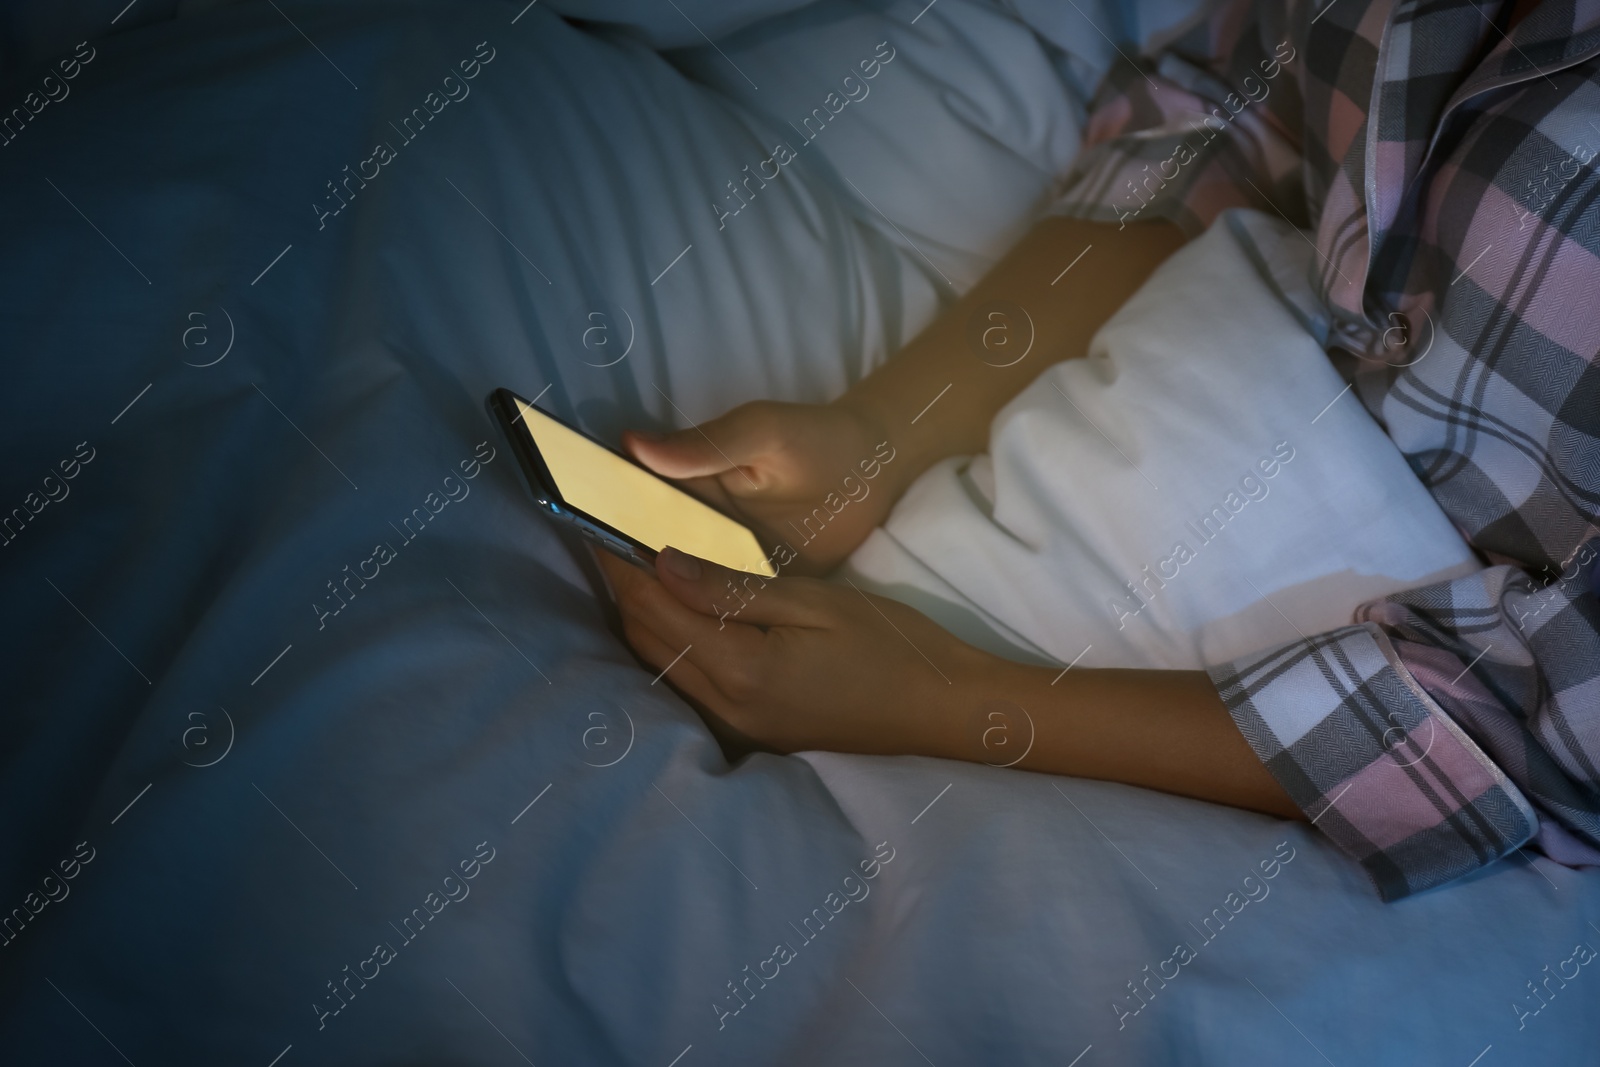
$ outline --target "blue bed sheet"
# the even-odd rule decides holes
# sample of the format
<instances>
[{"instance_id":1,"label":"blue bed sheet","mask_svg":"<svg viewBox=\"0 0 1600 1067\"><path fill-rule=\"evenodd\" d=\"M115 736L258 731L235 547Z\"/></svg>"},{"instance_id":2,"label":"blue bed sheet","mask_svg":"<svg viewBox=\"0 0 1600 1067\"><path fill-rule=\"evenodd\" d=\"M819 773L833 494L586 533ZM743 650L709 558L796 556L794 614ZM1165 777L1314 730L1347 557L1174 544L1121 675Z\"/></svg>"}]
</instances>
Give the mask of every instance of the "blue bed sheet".
<instances>
[{"instance_id":1,"label":"blue bed sheet","mask_svg":"<svg viewBox=\"0 0 1600 1067\"><path fill-rule=\"evenodd\" d=\"M1125 787L915 759L754 756L730 766L697 718L609 633L584 555L540 519L482 407L488 390L506 384L608 437L624 425L681 425L756 396L824 400L898 346L992 259L1046 198L1083 101L1068 81L1008 114L978 75L1004 68L1043 85L1062 58L999 7L949 0L795 12L795 43L853 58L890 39L900 51L836 142L944 114L920 161L897 142L863 163L827 142L720 229L711 195L769 148L774 116L728 87L688 79L716 53L661 57L630 31L563 22L546 3L278 4L223 6L98 39L71 87L0 150L0 426L4 426L1 672L8 742L0 751L0 1059L7 1063L374 1063L885 1064L1593 1063L1600 1033L1579 944L1600 945L1600 880L1525 855L1447 889L1384 906L1357 871L1306 827ZM972 151L980 136L1004 204L984 204L983 227L934 232L961 170L935 153ZM725 58L752 64L774 38L752 30ZM939 77L962 78L967 101L937 111ZM771 91L814 96L802 63ZM964 64L930 58L958 33L971 47ZM977 131L981 114L1018 119Z\"/></svg>"}]
</instances>

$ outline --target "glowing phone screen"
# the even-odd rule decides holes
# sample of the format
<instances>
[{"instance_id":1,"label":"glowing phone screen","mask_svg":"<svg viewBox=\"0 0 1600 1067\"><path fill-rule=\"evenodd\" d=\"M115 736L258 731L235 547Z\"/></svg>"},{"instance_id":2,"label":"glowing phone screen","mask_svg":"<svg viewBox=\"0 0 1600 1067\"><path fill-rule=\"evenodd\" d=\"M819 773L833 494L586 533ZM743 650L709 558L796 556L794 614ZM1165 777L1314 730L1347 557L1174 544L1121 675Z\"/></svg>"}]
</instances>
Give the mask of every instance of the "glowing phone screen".
<instances>
[{"instance_id":1,"label":"glowing phone screen","mask_svg":"<svg viewBox=\"0 0 1600 1067\"><path fill-rule=\"evenodd\" d=\"M520 421L531 436L563 502L573 509L623 532L656 551L668 545L731 568L767 576L777 574L752 531L653 474L637 466L517 398Z\"/></svg>"}]
</instances>

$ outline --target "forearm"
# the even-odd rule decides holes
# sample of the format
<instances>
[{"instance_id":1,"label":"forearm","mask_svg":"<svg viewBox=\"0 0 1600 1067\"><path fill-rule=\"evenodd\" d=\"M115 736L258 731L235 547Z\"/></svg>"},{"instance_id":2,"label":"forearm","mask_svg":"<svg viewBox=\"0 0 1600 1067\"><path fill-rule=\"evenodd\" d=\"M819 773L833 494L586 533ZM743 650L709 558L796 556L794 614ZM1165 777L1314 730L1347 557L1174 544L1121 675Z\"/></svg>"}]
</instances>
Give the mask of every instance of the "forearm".
<instances>
[{"instance_id":1,"label":"forearm","mask_svg":"<svg viewBox=\"0 0 1600 1067\"><path fill-rule=\"evenodd\" d=\"M989 426L995 414L1046 367L1060 360L1084 356L1095 333L1147 279L1154 269L1184 242L1179 229L1162 220L1120 227L1053 215L1042 220L972 290L938 316L917 338L841 396L837 403L860 410L889 438L905 461L894 465L902 486L944 456L982 452L987 447Z\"/></svg>"},{"instance_id":2,"label":"forearm","mask_svg":"<svg viewBox=\"0 0 1600 1067\"><path fill-rule=\"evenodd\" d=\"M1183 242L1181 231L1167 221L1120 227L1063 217L1046 217L975 287L906 347L838 400L868 413L908 461L897 464L902 486L943 456L983 452L993 416L1045 368L1060 360L1085 356L1096 332ZM918 738L884 738L884 749L1001 765L1026 747L1027 755L1014 765L1029 770L1116 781L1292 818L1304 818L1238 731L1209 677L1202 671L1100 670L1057 671L993 659L972 684L955 686L948 708L923 719ZM1000 302L1024 309L1025 321L987 319L986 312ZM1005 345L983 346L980 333L992 324L1006 331ZM1027 356L1012 363L1021 352L1030 323L1034 335Z\"/></svg>"},{"instance_id":3,"label":"forearm","mask_svg":"<svg viewBox=\"0 0 1600 1067\"><path fill-rule=\"evenodd\" d=\"M1013 663L963 642L912 607L829 582L789 576L768 581L730 615L720 604L739 572L663 549L653 578L604 552L597 553L613 583L629 642L737 744L785 752L813 750L889 755L919 755L1115 781L1294 818L1300 814L1242 736L1207 673L1196 671L1055 669Z\"/></svg>"},{"instance_id":4,"label":"forearm","mask_svg":"<svg viewBox=\"0 0 1600 1067\"><path fill-rule=\"evenodd\" d=\"M1000 765L1028 752L1015 766L1027 770L1120 782L1295 819L1304 817L1253 752L1236 727L1208 675L1200 671L1082 669L1065 672L996 660L974 685L960 686L943 714L930 717L928 734L919 739L925 754Z\"/></svg>"}]
</instances>

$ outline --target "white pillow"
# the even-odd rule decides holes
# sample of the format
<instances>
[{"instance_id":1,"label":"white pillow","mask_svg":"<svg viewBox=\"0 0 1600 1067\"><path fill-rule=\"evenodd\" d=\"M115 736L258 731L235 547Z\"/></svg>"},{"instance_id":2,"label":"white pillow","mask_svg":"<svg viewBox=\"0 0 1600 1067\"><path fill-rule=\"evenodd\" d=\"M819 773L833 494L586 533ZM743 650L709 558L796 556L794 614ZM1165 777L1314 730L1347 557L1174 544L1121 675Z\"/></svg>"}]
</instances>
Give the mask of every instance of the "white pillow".
<instances>
[{"instance_id":1,"label":"white pillow","mask_svg":"<svg viewBox=\"0 0 1600 1067\"><path fill-rule=\"evenodd\" d=\"M858 584L917 605L969 641L1015 657L1094 666L1195 668L1348 623L1358 604L1387 593L1476 570L1480 564L1393 444L1352 395L1286 300L1305 305L1308 242L1288 225L1257 212L1230 213L1165 263L1095 337L1089 358L1054 364L995 417L988 454L946 460L924 473L840 572ZM1250 231L1261 271L1234 234Z\"/></svg>"}]
</instances>

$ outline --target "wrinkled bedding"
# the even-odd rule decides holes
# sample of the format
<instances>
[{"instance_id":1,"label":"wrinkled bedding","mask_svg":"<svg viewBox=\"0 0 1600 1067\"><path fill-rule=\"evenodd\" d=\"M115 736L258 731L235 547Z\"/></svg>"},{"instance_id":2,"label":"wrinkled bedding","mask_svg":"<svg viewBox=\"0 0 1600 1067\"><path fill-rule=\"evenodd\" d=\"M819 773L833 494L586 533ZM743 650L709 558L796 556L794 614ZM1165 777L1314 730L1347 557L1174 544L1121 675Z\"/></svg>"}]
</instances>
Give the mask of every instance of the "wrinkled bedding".
<instances>
[{"instance_id":1,"label":"wrinkled bedding","mask_svg":"<svg viewBox=\"0 0 1600 1067\"><path fill-rule=\"evenodd\" d=\"M1297 309L1316 305L1307 279L1312 247L1294 227L1262 212L1232 211L1163 264L1098 334L1087 358L1052 364L994 417L987 453L947 459L917 478L884 524L851 557L844 571L873 590L911 602L972 642L1015 657L1090 667L1197 669L1347 624L1365 600L1477 571L1482 566L1383 430L1352 398ZM1027 315L999 313L991 361L1035 359Z\"/></svg>"},{"instance_id":2,"label":"wrinkled bedding","mask_svg":"<svg viewBox=\"0 0 1600 1067\"><path fill-rule=\"evenodd\" d=\"M1443 890L1384 906L1358 871L1304 826L1126 787L920 759L754 756L730 766L696 716L611 635L586 556L539 517L481 405L490 388L507 385L608 439L625 426L685 425L757 396L823 401L903 343L1042 211L1075 143L1086 59L1020 27L1009 9L964 2L811 5L718 42L760 88L743 95L701 71L725 58L705 47L664 57L628 25L565 23L548 3L279 3L205 9L94 40L95 57L0 155L5 509L23 508L0 547L7 741L1 766L0 1058L8 1062L811 1064L1448 1063L1583 1063L1600 1040L1580 976L1536 1000L1526 984L1573 965L1575 942L1600 945L1600 881L1525 855ZM782 177L720 229L712 204L744 166L769 157L783 100L815 101L883 40L897 55ZM793 69L761 61L787 39ZM37 69L6 84L19 100Z\"/></svg>"}]
</instances>

